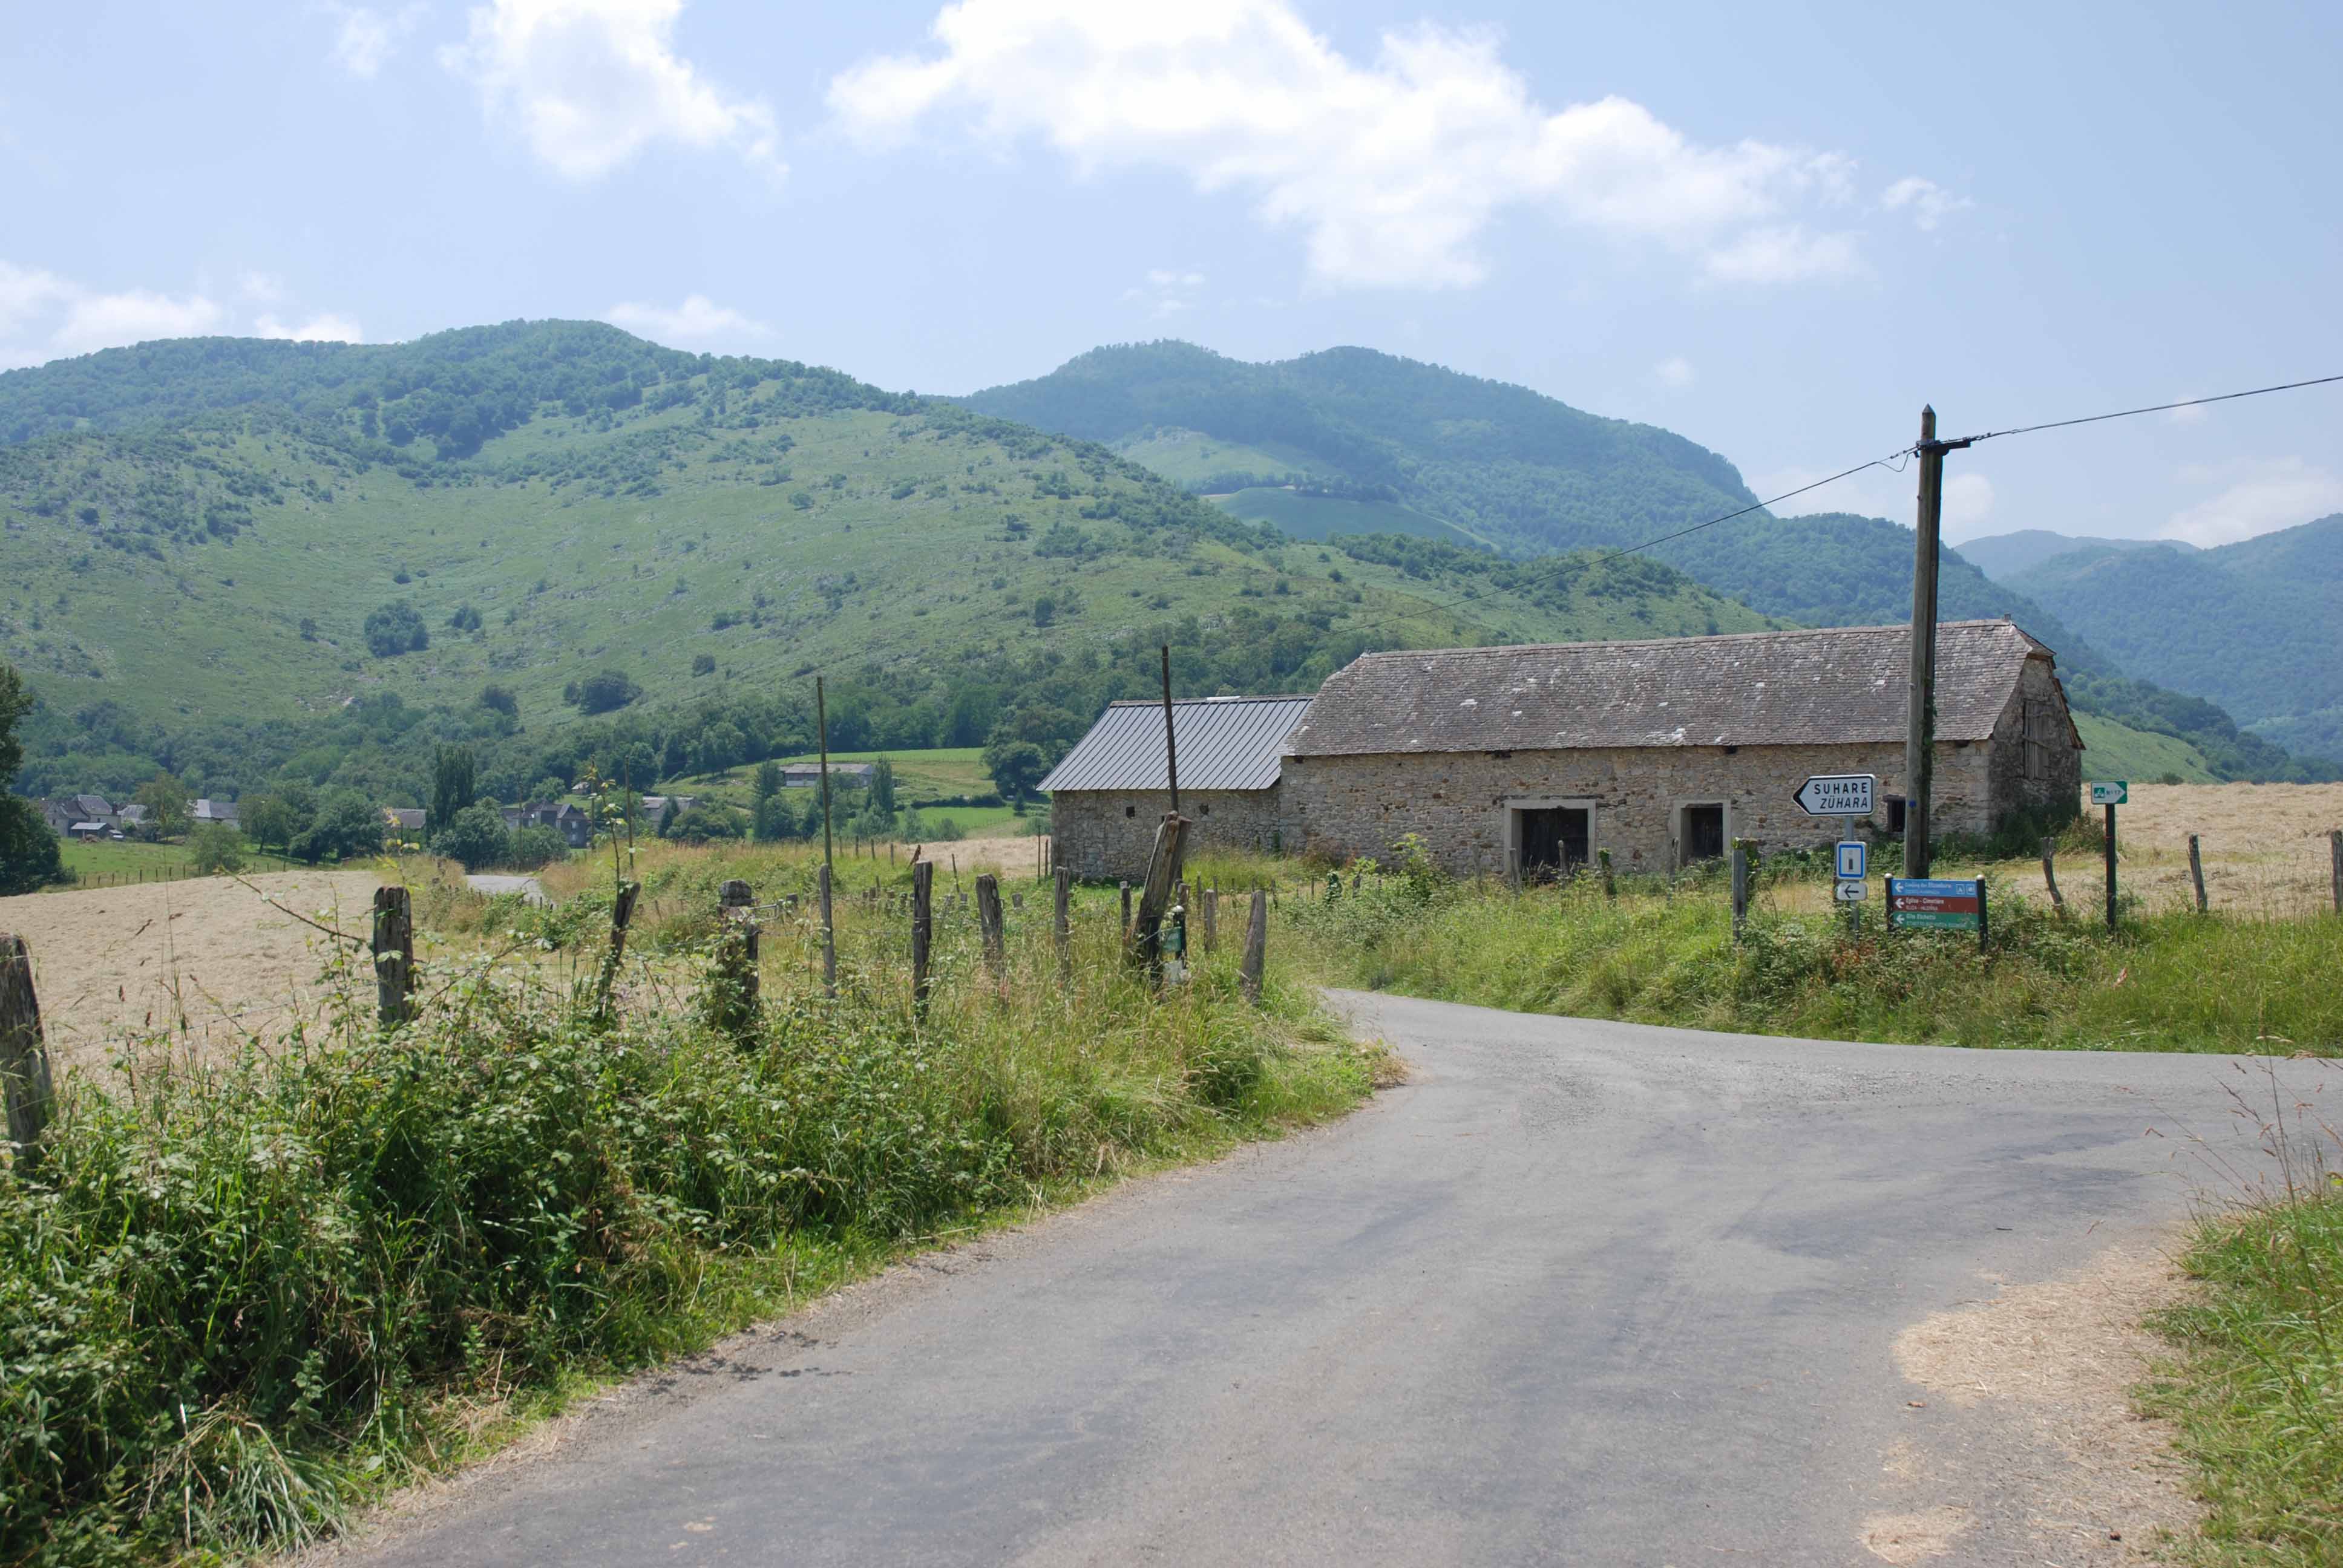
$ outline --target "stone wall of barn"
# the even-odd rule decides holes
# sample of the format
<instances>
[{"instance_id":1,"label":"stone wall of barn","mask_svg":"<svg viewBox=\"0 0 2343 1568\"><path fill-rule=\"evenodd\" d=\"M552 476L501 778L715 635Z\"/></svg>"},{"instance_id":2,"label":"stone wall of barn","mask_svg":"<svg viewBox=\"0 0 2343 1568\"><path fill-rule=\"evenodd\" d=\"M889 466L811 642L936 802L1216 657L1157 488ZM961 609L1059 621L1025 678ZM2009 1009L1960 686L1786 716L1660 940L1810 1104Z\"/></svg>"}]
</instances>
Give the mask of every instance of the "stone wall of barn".
<instances>
[{"instance_id":1,"label":"stone wall of barn","mask_svg":"<svg viewBox=\"0 0 2343 1568\"><path fill-rule=\"evenodd\" d=\"M1159 824L1170 803L1164 789L1142 791L1061 790L1051 797L1052 852L1057 865L1067 866L1078 878L1139 880L1144 877ZM1286 846L1278 786L1257 791L1182 791L1182 812L1196 825L1189 836L1189 855L1212 847L1267 852Z\"/></svg>"},{"instance_id":2,"label":"stone wall of barn","mask_svg":"<svg viewBox=\"0 0 2343 1568\"><path fill-rule=\"evenodd\" d=\"M1903 793L1901 743L1852 745L1647 748L1285 759L1282 778L1289 847L1338 859L1384 854L1401 836L1413 831L1452 874L1503 876L1510 871L1513 808L1523 805L1584 805L1590 807L1590 852L1608 849L1618 869L1659 874L1677 864L1684 807L1723 803L1726 837L1754 839L1761 854L1827 845L1842 836L1844 821L1806 817L1793 801L1795 790L1810 774L1869 772L1878 776L1881 807L1870 825L1883 834L1888 826L1885 797ZM1996 818L1992 763L1996 748L1982 743L1939 743L1933 793L1937 833L1983 832Z\"/></svg>"},{"instance_id":3,"label":"stone wall of barn","mask_svg":"<svg viewBox=\"0 0 2343 1568\"><path fill-rule=\"evenodd\" d=\"M2084 760L2074 733L2063 690L2046 659L2027 658L2016 691L1996 724L1990 764L1990 786L1996 820L2026 814L2055 823L2070 819L2078 809Z\"/></svg>"}]
</instances>

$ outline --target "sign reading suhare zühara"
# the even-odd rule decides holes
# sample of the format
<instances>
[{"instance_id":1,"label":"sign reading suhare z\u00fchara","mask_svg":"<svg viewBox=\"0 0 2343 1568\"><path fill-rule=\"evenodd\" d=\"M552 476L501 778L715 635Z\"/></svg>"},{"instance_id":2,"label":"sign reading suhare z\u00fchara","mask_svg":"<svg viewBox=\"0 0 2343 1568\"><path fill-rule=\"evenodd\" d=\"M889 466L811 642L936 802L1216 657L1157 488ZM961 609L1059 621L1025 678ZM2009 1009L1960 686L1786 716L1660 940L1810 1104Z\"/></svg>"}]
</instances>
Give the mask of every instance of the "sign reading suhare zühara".
<instances>
[{"instance_id":1,"label":"sign reading suhare z\u00fchara","mask_svg":"<svg viewBox=\"0 0 2343 1568\"><path fill-rule=\"evenodd\" d=\"M1794 796L1795 802L1808 815L1818 817L1859 817L1871 815L1875 809L1875 776L1867 774L1815 776L1806 778Z\"/></svg>"}]
</instances>

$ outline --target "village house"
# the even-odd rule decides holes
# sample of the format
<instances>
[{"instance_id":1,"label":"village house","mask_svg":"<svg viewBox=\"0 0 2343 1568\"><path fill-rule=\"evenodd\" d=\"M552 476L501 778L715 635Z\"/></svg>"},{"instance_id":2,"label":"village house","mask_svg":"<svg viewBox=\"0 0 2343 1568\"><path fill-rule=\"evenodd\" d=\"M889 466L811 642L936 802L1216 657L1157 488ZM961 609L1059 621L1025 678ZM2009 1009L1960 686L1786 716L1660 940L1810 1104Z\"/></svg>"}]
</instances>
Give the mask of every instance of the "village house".
<instances>
[{"instance_id":1,"label":"village house","mask_svg":"<svg viewBox=\"0 0 2343 1568\"><path fill-rule=\"evenodd\" d=\"M237 805L234 801L208 799L196 799L190 805L189 813L191 820L196 824L215 823L233 827L240 826Z\"/></svg>"},{"instance_id":2,"label":"village house","mask_svg":"<svg viewBox=\"0 0 2343 1568\"><path fill-rule=\"evenodd\" d=\"M1367 654L1329 678L1283 746L1282 821L1287 845L1338 858L1379 854L1410 833L1452 874L1559 875L1605 849L1620 869L1659 873L1724 854L1734 839L1750 839L1763 853L1828 845L1855 824L1805 816L1792 796L1808 775L1869 772L1879 779L1880 808L1863 827L1889 835L1903 830L1909 628L1883 626L1649 640ZM2064 820L2077 810L2082 747L2048 648L2006 620L1970 620L1939 626L1933 805L1936 833L1981 833L2026 816Z\"/></svg>"},{"instance_id":3,"label":"village house","mask_svg":"<svg viewBox=\"0 0 2343 1568\"><path fill-rule=\"evenodd\" d=\"M559 832L569 849L584 848L592 841L591 815L582 808L568 802L534 803L501 808L507 829L515 831L527 827L549 827ZM648 809L652 799L664 798L646 797L643 803Z\"/></svg>"},{"instance_id":4,"label":"village house","mask_svg":"<svg viewBox=\"0 0 2343 1568\"><path fill-rule=\"evenodd\" d=\"M1053 860L1081 877L1138 879L1145 874L1158 825L1170 805L1163 711L1160 701L1115 701L1039 786L1051 798ZM1188 846L1277 851L1286 845L1280 790L1281 748L1312 703L1307 696L1211 698L1173 702L1172 737L1177 749L1182 813L1195 825Z\"/></svg>"},{"instance_id":5,"label":"village house","mask_svg":"<svg viewBox=\"0 0 2343 1568\"><path fill-rule=\"evenodd\" d=\"M426 843L429 811L422 808L383 808L383 813L402 842Z\"/></svg>"}]
</instances>

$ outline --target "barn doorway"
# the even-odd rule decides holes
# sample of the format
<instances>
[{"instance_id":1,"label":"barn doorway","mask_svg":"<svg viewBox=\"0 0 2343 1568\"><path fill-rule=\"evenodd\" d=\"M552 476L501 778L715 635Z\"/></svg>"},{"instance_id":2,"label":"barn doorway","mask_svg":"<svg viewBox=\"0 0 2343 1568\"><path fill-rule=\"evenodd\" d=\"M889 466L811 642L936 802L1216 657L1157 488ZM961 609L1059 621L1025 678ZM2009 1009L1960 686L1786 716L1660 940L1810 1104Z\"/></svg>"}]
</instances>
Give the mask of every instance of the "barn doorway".
<instances>
[{"instance_id":1,"label":"barn doorway","mask_svg":"<svg viewBox=\"0 0 2343 1568\"><path fill-rule=\"evenodd\" d=\"M1589 859L1591 811L1584 807L1523 808L1517 811L1517 841L1520 851L1520 873L1525 881L1553 881L1564 878Z\"/></svg>"},{"instance_id":2,"label":"barn doorway","mask_svg":"<svg viewBox=\"0 0 2343 1568\"><path fill-rule=\"evenodd\" d=\"M1687 805L1683 808L1683 829L1681 838L1683 863L1686 866L1722 858L1725 851L1725 806L1721 803Z\"/></svg>"}]
</instances>

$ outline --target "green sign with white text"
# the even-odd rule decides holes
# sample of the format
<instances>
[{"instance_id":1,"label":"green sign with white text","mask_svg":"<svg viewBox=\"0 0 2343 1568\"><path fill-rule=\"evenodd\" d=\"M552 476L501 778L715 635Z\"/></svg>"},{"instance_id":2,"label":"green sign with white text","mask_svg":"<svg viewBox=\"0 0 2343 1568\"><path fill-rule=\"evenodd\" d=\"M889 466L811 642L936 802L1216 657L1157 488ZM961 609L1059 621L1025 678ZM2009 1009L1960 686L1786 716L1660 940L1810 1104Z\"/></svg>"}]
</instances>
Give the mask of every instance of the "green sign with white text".
<instances>
[{"instance_id":1,"label":"green sign with white text","mask_svg":"<svg viewBox=\"0 0 2343 1568\"><path fill-rule=\"evenodd\" d=\"M2116 806L2127 803L2127 780L2093 781L2088 784L2089 802L2094 807Z\"/></svg>"}]
</instances>

